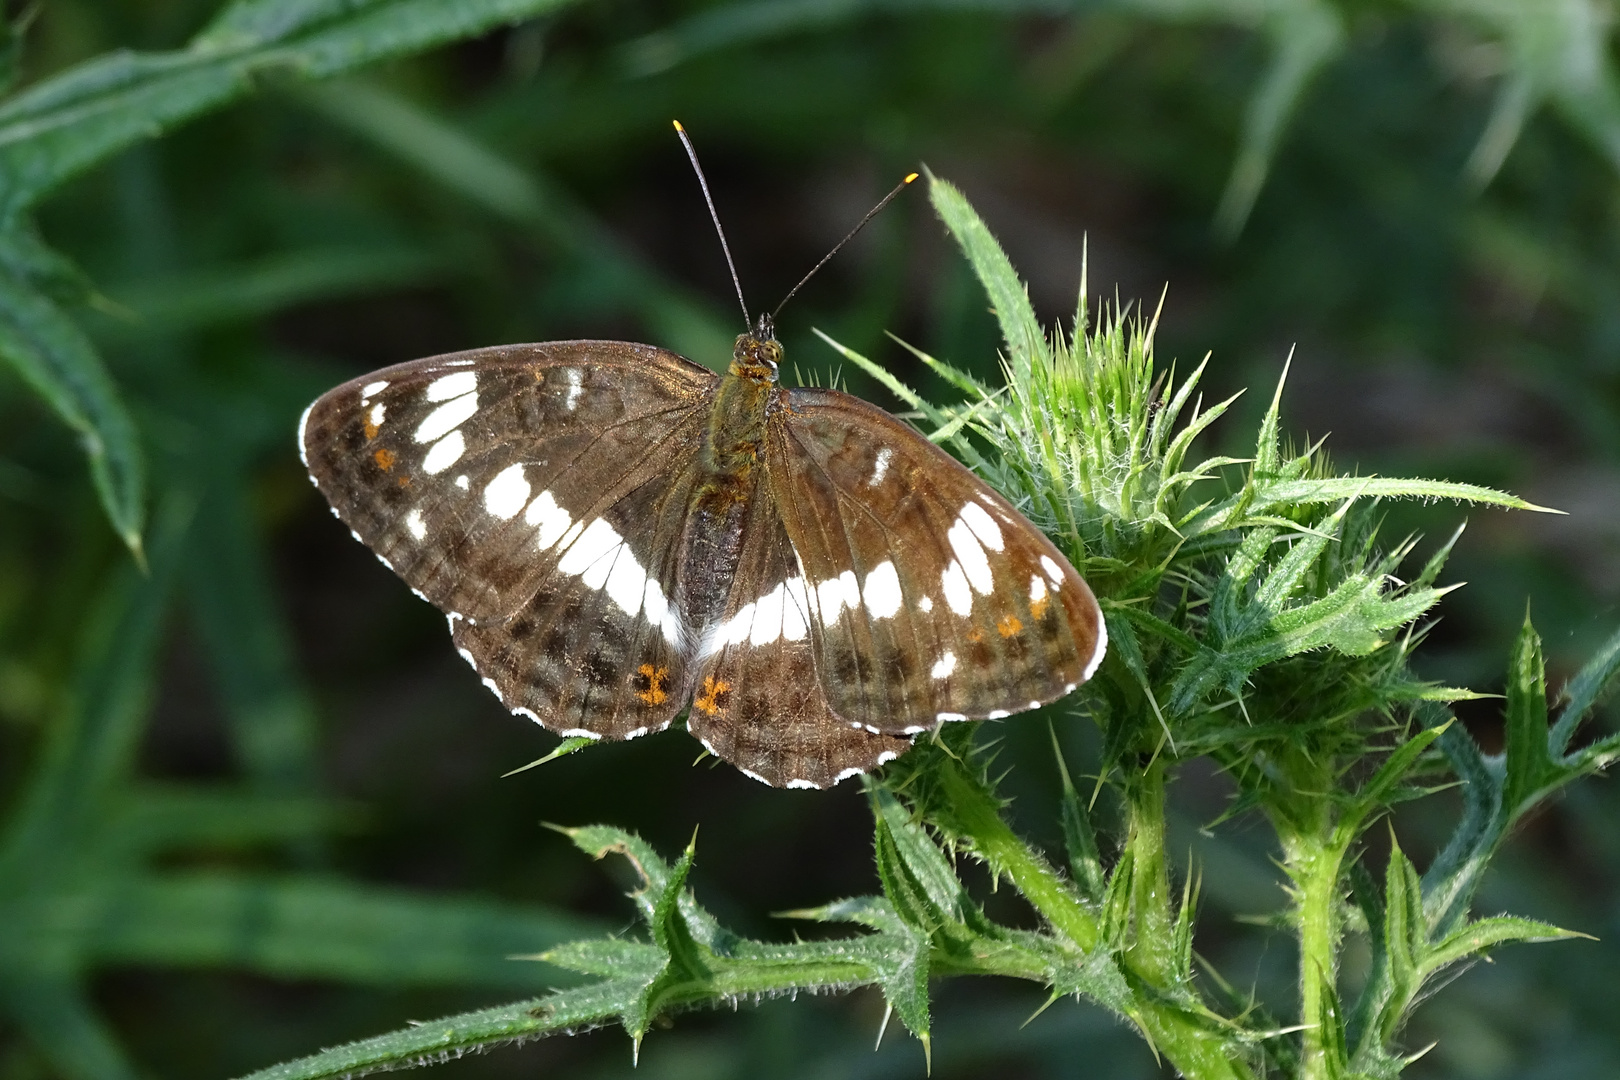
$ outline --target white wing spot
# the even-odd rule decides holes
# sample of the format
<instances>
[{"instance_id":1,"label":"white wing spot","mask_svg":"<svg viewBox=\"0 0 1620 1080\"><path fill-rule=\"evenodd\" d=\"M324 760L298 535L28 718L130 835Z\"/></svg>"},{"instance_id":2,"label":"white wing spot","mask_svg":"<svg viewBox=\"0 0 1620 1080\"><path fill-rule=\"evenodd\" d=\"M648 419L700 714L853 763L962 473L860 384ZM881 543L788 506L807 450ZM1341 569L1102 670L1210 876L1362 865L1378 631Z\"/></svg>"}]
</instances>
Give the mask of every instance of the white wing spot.
<instances>
[{"instance_id":1,"label":"white wing spot","mask_svg":"<svg viewBox=\"0 0 1620 1080\"><path fill-rule=\"evenodd\" d=\"M426 401L434 402L448 401L476 391L477 385L477 374L472 371L462 371L439 377L428 385L425 392Z\"/></svg>"},{"instance_id":2,"label":"white wing spot","mask_svg":"<svg viewBox=\"0 0 1620 1080\"><path fill-rule=\"evenodd\" d=\"M478 399L476 394L469 394L451 400L437 407L422 420L414 435L416 443L429 443L457 428L477 411Z\"/></svg>"},{"instance_id":3,"label":"white wing spot","mask_svg":"<svg viewBox=\"0 0 1620 1080\"><path fill-rule=\"evenodd\" d=\"M577 402L582 390L582 374L580 370L575 368L566 369L567 393L565 401L565 407L568 411L572 411L576 408Z\"/></svg>"},{"instance_id":4,"label":"white wing spot","mask_svg":"<svg viewBox=\"0 0 1620 1080\"><path fill-rule=\"evenodd\" d=\"M379 402L372 406L370 412L370 422L373 427L380 427L384 422L386 414L386 407L384 403Z\"/></svg>"},{"instance_id":5,"label":"white wing spot","mask_svg":"<svg viewBox=\"0 0 1620 1080\"><path fill-rule=\"evenodd\" d=\"M950 676L955 669L957 661L955 653L947 650L931 669L931 677L936 680L941 680Z\"/></svg>"},{"instance_id":6,"label":"white wing spot","mask_svg":"<svg viewBox=\"0 0 1620 1080\"><path fill-rule=\"evenodd\" d=\"M879 766L895 759L900 755L895 751L884 751L874 760L874 766Z\"/></svg>"},{"instance_id":7,"label":"white wing spot","mask_svg":"<svg viewBox=\"0 0 1620 1080\"><path fill-rule=\"evenodd\" d=\"M465 451L465 443L462 433L458 430L453 430L446 435L432 446L423 461L422 468L426 474L435 475L443 471L460 459Z\"/></svg>"},{"instance_id":8,"label":"white wing spot","mask_svg":"<svg viewBox=\"0 0 1620 1080\"><path fill-rule=\"evenodd\" d=\"M642 609L647 620L660 628L666 640L678 649L682 648L683 627L677 612L670 606L658 582L649 576L646 583Z\"/></svg>"},{"instance_id":9,"label":"white wing spot","mask_svg":"<svg viewBox=\"0 0 1620 1080\"><path fill-rule=\"evenodd\" d=\"M541 723L540 719L536 713L526 707L518 706L510 711L515 715L522 716L536 723Z\"/></svg>"},{"instance_id":10,"label":"white wing spot","mask_svg":"<svg viewBox=\"0 0 1620 1080\"><path fill-rule=\"evenodd\" d=\"M936 721L942 722L961 721L969 719L965 714L953 712L940 712L936 714Z\"/></svg>"},{"instance_id":11,"label":"white wing spot","mask_svg":"<svg viewBox=\"0 0 1620 1080\"><path fill-rule=\"evenodd\" d=\"M1061 567L1047 555L1043 554L1040 559L1043 569L1055 588L1061 588L1063 576Z\"/></svg>"},{"instance_id":12,"label":"white wing spot","mask_svg":"<svg viewBox=\"0 0 1620 1080\"><path fill-rule=\"evenodd\" d=\"M1032 710L1040 708L1042 703L1038 700L1032 700L1028 703L1027 709Z\"/></svg>"},{"instance_id":13,"label":"white wing spot","mask_svg":"<svg viewBox=\"0 0 1620 1080\"><path fill-rule=\"evenodd\" d=\"M1083 671L1082 680L1088 680L1092 678L1104 657L1108 642L1108 635L1106 621L1099 616L1097 621L1098 633L1098 638L1094 654Z\"/></svg>"},{"instance_id":14,"label":"white wing spot","mask_svg":"<svg viewBox=\"0 0 1620 1080\"><path fill-rule=\"evenodd\" d=\"M934 605L931 597L924 595L918 602L918 607L924 614L931 613Z\"/></svg>"},{"instance_id":15,"label":"white wing spot","mask_svg":"<svg viewBox=\"0 0 1620 1080\"><path fill-rule=\"evenodd\" d=\"M414 508L406 515L405 524L407 529L413 538L420 541L426 537L426 528L420 508Z\"/></svg>"},{"instance_id":16,"label":"white wing spot","mask_svg":"<svg viewBox=\"0 0 1620 1080\"><path fill-rule=\"evenodd\" d=\"M993 576L987 555L971 529L960 516L957 521L947 532L947 538L968 581L978 593L988 595L993 589Z\"/></svg>"},{"instance_id":17,"label":"white wing spot","mask_svg":"<svg viewBox=\"0 0 1620 1080\"><path fill-rule=\"evenodd\" d=\"M469 490L469 479L467 475L463 474L456 477L455 482L456 487L464 491Z\"/></svg>"},{"instance_id":18,"label":"white wing spot","mask_svg":"<svg viewBox=\"0 0 1620 1080\"><path fill-rule=\"evenodd\" d=\"M821 620L825 624L838 618L843 607L853 608L860 602L860 591L854 572L846 569L839 577L827 579L816 586L818 606Z\"/></svg>"},{"instance_id":19,"label":"white wing spot","mask_svg":"<svg viewBox=\"0 0 1620 1080\"><path fill-rule=\"evenodd\" d=\"M649 732L649 728L644 726L626 733L624 737L627 741L641 737L645 735Z\"/></svg>"},{"instance_id":20,"label":"white wing spot","mask_svg":"<svg viewBox=\"0 0 1620 1080\"><path fill-rule=\"evenodd\" d=\"M1005 709L995 709L987 713L987 719L994 720L1002 719L1011 715L1010 711Z\"/></svg>"},{"instance_id":21,"label":"white wing spot","mask_svg":"<svg viewBox=\"0 0 1620 1080\"><path fill-rule=\"evenodd\" d=\"M558 571L573 576L579 576L599 564L621 544L622 538L605 519L598 518L590 523L570 544L557 565ZM599 589L604 582L608 568L602 569L602 578L593 585L587 582L588 587Z\"/></svg>"},{"instance_id":22,"label":"white wing spot","mask_svg":"<svg viewBox=\"0 0 1620 1080\"><path fill-rule=\"evenodd\" d=\"M558 734L566 738L577 737L581 737L596 741L602 738L600 733L581 728L564 730Z\"/></svg>"},{"instance_id":23,"label":"white wing spot","mask_svg":"<svg viewBox=\"0 0 1620 1080\"><path fill-rule=\"evenodd\" d=\"M903 598L893 560L885 560L867 576L863 591L864 604L872 618L879 619L892 617L899 611Z\"/></svg>"},{"instance_id":24,"label":"white wing spot","mask_svg":"<svg viewBox=\"0 0 1620 1080\"><path fill-rule=\"evenodd\" d=\"M1039 605L1049 594L1045 583L1039 575L1032 575L1030 585L1029 597L1031 605Z\"/></svg>"},{"instance_id":25,"label":"white wing spot","mask_svg":"<svg viewBox=\"0 0 1620 1080\"><path fill-rule=\"evenodd\" d=\"M1078 684L1072 682L1065 685L1064 693L1067 694L1072 693L1077 688Z\"/></svg>"},{"instance_id":26,"label":"white wing spot","mask_svg":"<svg viewBox=\"0 0 1620 1080\"><path fill-rule=\"evenodd\" d=\"M942 587L946 604L955 615L966 617L972 612L972 595L966 578L959 562L953 560L942 574Z\"/></svg>"},{"instance_id":27,"label":"white wing spot","mask_svg":"<svg viewBox=\"0 0 1620 1080\"><path fill-rule=\"evenodd\" d=\"M626 614L634 618L644 607L647 574L627 545L621 545L605 585L609 597Z\"/></svg>"},{"instance_id":28,"label":"white wing spot","mask_svg":"<svg viewBox=\"0 0 1620 1080\"><path fill-rule=\"evenodd\" d=\"M386 380L378 380L367 384L361 389L362 402L382 392L390 383Z\"/></svg>"},{"instance_id":29,"label":"white wing spot","mask_svg":"<svg viewBox=\"0 0 1620 1080\"><path fill-rule=\"evenodd\" d=\"M527 524L538 527L536 546L541 551L551 548L568 529L572 522L571 515L557 504L549 491L544 491L529 504L524 519Z\"/></svg>"},{"instance_id":30,"label":"white wing spot","mask_svg":"<svg viewBox=\"0 0 1620 1080\"><path fill-rule=\"evenodd\" d=\"M760 598L757 603L749 637L750 643L756 646L768 644L775 641L781 636L783 624L784 595L786 582L784 581L771 591Z\"/></svg>"},{"instance_id":31,"label":"white wing spot","mask_svg":"<svg viewBox=\"0 0 1620 1080\"><path fill-rule=\"evenodd\" d=\"M782 635L786 641L799 641L804 639L808 632L809 614L808 609L809 603L805 580L801 576L786 580L783 585L784 595Z\"/></svg>"},{"instance_id":32,"label":"white wing spot","mask_svg":"<svg viewBox=\"0 0 1620 1080\"><path fill-rule=\"evenodd\" d=\"M986 548L998 552L1004 550L1004 539L1000 527L990 515L976 503L966 503L960 513L959 520L966 525Z\"/></svg>"},{"instance_id":33,"label":"white wing spot","mask_svg":"<svg viewBox=\"0 0 1620 1080\"><path fill-rule=\"evenodd\" d=\"M791 789L818 789L820 786L811 781L796 778L788 780L785 786Z\"/></svg>"},{"instance_id":34,"label":"white wing spot","mask_svg":"<svg viewBox=\"0 0 1620 1080\"><path fill-rule=\"evenodd\" d=\"M769 782L761 775L752 771L739 766L739 771L749 778L761 783L769 785Z\"/></svg>"},{"instance_id":35,"label":"white wing spot","mask_svg":"<svg viewBox=\"0 0 1620 1080\"><path fill-rule=\"evenodd\" d=\"M893 455L892 449L888 447L882 447L876 458L873 472L868 482L868 487L877 487L884 479Z\"/></svg>"},{"instance_id":36,"label":"white wing spot","mask_svg":"<svg viewBox=\"0 0 1620 1080\"><path fill-rule=\"evenodd\" d=\"M308 468L308 460L306 446L306 433L308 420L315 403L312 402L301 414L298 424L298 433L297 440L301 462ZM311 477L311 481L313 484L315 478Z\"/></svg>"},{"instance_id":37,"label":"white wing spot","mask_svg":"<svg viewBox=\"0 0 1620 1080\"><path fill-rule=\"evenodd\" d=\"M483 685L489 689L504 706L504 696L494 680L485 676L482 680Z\"/></svg>"},{"instance_id":38,"label":"white wing spot","mask_svg":"<svg viewBox=\"0 0 1620 1080\"><path fill-rule=\"evenodd\" d=\"M476 671L477 667L475 659L472 653L467 648L458 648L457 651L459 656L471 667Z\"/></svg>"},{"instance_id":39,"label":"white wing spot","mask_svg":"<svg viewBox=\"0 0 1620 1080\"><path fill-rule=\"evenodd\" d=\"M864 770L859 767L850 767L836 774L833 780L834 785L840 783L844 780L860 775ZM880 762L885 759L879 758Z\"/></svg>"},{"instance_id":40,"label":"white wing spot","mask_svg":"<svg viewBox=\"0 0 1620 1080\"><path fill-rule=\"evenodd\" d=\"M487 485L483 494L484 507L492 515L503 520L511 520L528 504L531 487L524 474L524 464L518 463L509 466L497 474Z\"/></svg>"}]
</instances>

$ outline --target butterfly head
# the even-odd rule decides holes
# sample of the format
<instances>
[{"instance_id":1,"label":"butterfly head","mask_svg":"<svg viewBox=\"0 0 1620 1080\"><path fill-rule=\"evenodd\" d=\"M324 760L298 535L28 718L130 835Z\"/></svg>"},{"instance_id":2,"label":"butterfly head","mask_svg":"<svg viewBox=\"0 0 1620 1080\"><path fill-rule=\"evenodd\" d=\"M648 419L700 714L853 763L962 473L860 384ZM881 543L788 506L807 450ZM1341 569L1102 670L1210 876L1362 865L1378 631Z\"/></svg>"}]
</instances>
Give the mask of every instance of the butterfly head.
<instances>
[{"instance_id":1,"label":"butterfly head","mask_svg":"<svg viewBox=\"0 0 1620 1080\"><path fill-rule=\"evenodd\" d=\"M774 384L777 380L782 350L774 335L774 328L768 316L761 316L755 332L740 334L736 340L730 371L733 375L757 382Z\"/></svg>"}]
</instances>

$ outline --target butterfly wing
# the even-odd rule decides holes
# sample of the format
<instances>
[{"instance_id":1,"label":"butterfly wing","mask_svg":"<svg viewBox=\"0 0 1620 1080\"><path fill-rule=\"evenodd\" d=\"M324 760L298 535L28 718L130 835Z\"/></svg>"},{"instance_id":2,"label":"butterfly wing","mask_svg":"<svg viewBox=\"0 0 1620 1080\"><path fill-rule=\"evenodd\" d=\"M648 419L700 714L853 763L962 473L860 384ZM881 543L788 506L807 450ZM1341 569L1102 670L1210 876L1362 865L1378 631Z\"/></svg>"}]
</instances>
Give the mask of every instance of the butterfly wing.
<instances>
[{"instance_id":1,"label":"butterfly wing","mask_svg":"<svg viewBox=\"0 0 1620 1080\"><path fill-rule=\"evenodd\" d=\"M561 535L574 523L588 520L631 488L637 467L677 452L687 422L707 407L717 377L667 350L626 343L584 341L498 347L446 355L390 367L337 387L309 406L300 428L300 446L312 479L341 521L417 592L442 609L476 621L509 616L526 603L562 555ZM545 557L536 558L537 540L550 540Z\"/></svg>"},{"instance_id":2,"label":"butterfly wing","mask_svg":"<svg viewBox=\"0 0 1620 1080\"><path fill-rule=\"evenodd\" d=\"M402 364L340 386L317 400L306 414L299 438L312 478L344 524L423 597L449 613L456 644L508 707L557 730L622 738L666 726L684 700L687 635L672 599L681 528L694 484L696 452L717 377L670 352L642 345L608 342L563 342L479 350Z\"/></svg>"},{"instance_id":3,"label":"butterfly wing","mask_svg":"<svg viewBox=\"0 0 1620 1080\"><path fill-rule=\"evenodd\" d=\"M822 686L833 712L872 731L899 734L928 730L944 720L995 718L1045 704L1071 691L1093 674L1107 643L1099 608L1087 585L1040 530L976 476L911 428L875 406L834 390L788 390L768 432L767 472L810 597L811 635Z\"/></svg>"},{"instance_id":4,"label":"butterfly wing","mask_svg":"<svg viewBox=\"0 0 1620 1080\"><path fill-rule=\"evenodd\" d=\"M817 671L809 630L812 611L794 552L768 489L762 485L751 501L738 568L721 618L708 629L698 650L699 664L687 728L709 751L751 776L773 786L823 788L884 763L908 749L911 740L855 728L831 709Z\"/></svg>"}]
</instances>

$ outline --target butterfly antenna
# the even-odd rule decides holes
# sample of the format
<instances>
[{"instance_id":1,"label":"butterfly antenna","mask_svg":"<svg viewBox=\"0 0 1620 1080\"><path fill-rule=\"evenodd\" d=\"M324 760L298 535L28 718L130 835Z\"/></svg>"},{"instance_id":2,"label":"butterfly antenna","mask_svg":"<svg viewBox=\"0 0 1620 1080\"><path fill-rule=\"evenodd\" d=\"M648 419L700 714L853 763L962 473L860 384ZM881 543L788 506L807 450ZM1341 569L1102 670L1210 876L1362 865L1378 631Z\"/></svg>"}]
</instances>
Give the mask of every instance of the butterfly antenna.
<instances>
[{"instance_id":1,"label":"butterfly antenna","mask_svg":"<svg viewBox=\"0 0 1620 1080\"><path fill-rule=\"evenodd\" d=\"M907 176L866 214L784 297L771 314L770 321L774 323L776 316L785 305L805 284L876 216L911 183L920 175L914 172Z\"/></svg>"},{"instance_id":2,"label":"butterfly antenna","mask_svg":"<svg viewBox=\"0 0 1620 1080\"><path fill-rule=\"evenodd\" d=\"M673 120L674 128L684 147L699 181L701 189L722 247L744 318L745 330L752 326L735 266L703 171L700 164L693 145L681 123Z\"/></svg>"}]
</instances>

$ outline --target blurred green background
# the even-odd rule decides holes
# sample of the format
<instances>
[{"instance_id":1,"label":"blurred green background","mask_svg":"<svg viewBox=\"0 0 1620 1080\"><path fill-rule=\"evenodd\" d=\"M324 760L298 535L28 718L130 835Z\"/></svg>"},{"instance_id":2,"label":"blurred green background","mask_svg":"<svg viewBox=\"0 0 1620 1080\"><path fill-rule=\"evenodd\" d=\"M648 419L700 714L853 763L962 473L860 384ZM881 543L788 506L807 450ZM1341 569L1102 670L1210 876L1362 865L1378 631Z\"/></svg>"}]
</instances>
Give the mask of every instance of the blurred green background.
<instances>
[{"instance_id":1,"label":"blurred green background","mask_svg":"<svg viewBox=\"0 0 1620 1080\"><path fill-rule=\"evenodd\" d=\"M828 794L771 791L708 761L680 734L594 749L500 781L555 740L503 711L450 648L442 620L346 535L302 476L292 435L300 409L327 386L387 363L484 344L577 337L647 340L723 365L739 320L706 212L669 120L680 118L697 141L753 307L771 305L898 177L922 164L960 184L1008 249L1044 318L1070 320L1085 252L1093 294L1163 306L1158 355L1185 370L1211 351L1210 393L1254 389L1217 438L1239 453L1291 349L1285 420L1363 472L1422 474L1501 486L1568 517L1476 512L1449 569L1469 586L1447 598L1420 662L1432 677L1497 690L1513 635L1531 603L1556 685L1614 630L1620 590L1620 106L1605 0L580 0L533 19L325 82L266 74L246 96L110 157L39 203L38 232L86 273L94 290L68 306L115 378L147 456L150 574L140 575L101 510L76 439L7 367L0 372L0 1079L230 1076L405 1023L542 991L562 974L502 957L631 922L616 867L593 866L541 822L621 824L672 853L701 824L695 889L736 930L766 937L791 932L769 913L873 890L869 822L854 784ZM1407 1044L1439 1042L1414 1075L1474 1078L1619 1076L1620 799L1601 781L1582 785L1523 830L1488 883L1478 910L1510 909L1607 939L1507 950L1426 1005ZM981 292L915 192L876 221L783 315L789 367L826 381L837 357L810 332L816 326L944 398L886 331L970 370L994 372L996 331ZM647 1040L638 1076L920 1077L922 1053L897 1027L874 1055L881 999L864 993L683 1019ZM1136 1036L1091 1007L1062 1002L1021 1028L1041 999L1019 986L950 983L936 1002L935 1076L1161 1076ZM1179 786L1177 847L1204 877L1199 949L1227 977L1290 1010L1288 940L1254 923L1281 899L1269 854L1241 820L1207 835L1229 792L1194 767ZM217 14L214 0L54 0L11 13L2 61L25 89L111 50L178 51ZM628 1040L609 1030L442 1065L444 1076L630 1075ZM1000 730L1022 827L1053 838L1056 782L1043 724L1015 722ZM1396 822L1407 852L1438 843L1453 805L1443 793ZM1443 538L1464 516L1445 506L1391 509L1391 529ZM1083 716L1055 714L1065 748L1082 770L1094 748ZM1486 700L1462 713L1490 750L1498 706ZM850 389L893 405L847 370Z\"/></svg>"}]
</instances>

